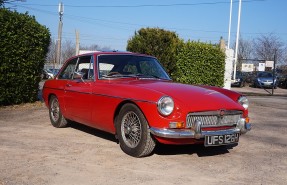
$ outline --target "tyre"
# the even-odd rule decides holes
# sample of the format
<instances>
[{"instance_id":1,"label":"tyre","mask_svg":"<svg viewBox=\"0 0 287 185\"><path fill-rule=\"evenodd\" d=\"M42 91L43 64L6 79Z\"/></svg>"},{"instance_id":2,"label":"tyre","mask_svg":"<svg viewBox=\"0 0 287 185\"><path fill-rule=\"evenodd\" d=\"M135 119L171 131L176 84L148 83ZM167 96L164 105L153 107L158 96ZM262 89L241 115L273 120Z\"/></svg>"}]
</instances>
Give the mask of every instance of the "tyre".
<instances>
[{"instance_id":1,"label":"tyre","mask_svg":"<svg viewBox=\"0 0 287 185\"><path fill-rule=\"evenodd\" d=\"M59 102L57 97L53 95L52 95L49 101L49 115L51 123L54 127L59 128L66 127L68 123L67 121L62 114L60 108Z\"/></svg>"},{"instance_id":2,"label":"tyre","mask_svg":"<svg viewBox=\"0 0 287 185\"><path fill-rule=\"evenodd\" d=\"M134 104L128 103L123 106L119 113L116 123L116 129L119 142L121 149L127 154L134 157L142 157L150 155L153 151L155 147L155 142L151 135L148 125L147 121L140 109Z\"/></svg>"}]
</instances>

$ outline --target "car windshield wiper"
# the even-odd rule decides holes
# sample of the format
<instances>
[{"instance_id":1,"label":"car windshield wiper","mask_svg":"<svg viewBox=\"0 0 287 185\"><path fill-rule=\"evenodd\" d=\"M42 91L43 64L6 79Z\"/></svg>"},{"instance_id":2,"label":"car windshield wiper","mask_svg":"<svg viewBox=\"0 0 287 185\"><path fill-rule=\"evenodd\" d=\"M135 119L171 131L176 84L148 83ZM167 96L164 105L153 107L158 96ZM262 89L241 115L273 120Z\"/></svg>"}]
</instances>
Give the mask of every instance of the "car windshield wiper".
<instances>
[{"instance_id":1,"label":"car windshield wiper","mask_svg":"<svg viewBox=\"0 0 287 185\"><path fill-rule=\"evenodd\" d=\"M141 73L137 74L131 75L132 76L144 78L150 78L163 79L159 77L158 76L149 74L150 75L140 74Z\"/></svg>"},{"instance_id":2,"label":"car windshield wiper","mask_svg":"<svg viewBox=\"0 0 287 185\"><path fill-rule=\"evenodd\" d=\"M129 77L144 78L153 78L158 79L169 80L167 79L166 79L159 77L155 75L148 75L139 73L137 74L125 74L115 73L111 75L106 75L102 77L105 78L122 78Z\"/></svg>"}]
</instances>

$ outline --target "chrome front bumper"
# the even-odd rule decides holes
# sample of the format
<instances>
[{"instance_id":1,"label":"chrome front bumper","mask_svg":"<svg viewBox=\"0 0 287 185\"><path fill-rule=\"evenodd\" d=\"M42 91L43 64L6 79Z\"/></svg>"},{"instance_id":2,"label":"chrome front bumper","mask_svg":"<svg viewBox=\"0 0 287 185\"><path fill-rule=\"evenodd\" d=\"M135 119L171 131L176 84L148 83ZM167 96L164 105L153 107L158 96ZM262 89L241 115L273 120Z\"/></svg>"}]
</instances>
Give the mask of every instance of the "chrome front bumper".
<instances>
[{"instance_id":1,"label":"chrome front bumper","mask_svg":"<svg viewBox=\"0 0 287 185\"><path fill-rule=\"evenodd\" d=\"M244 118L242 118L239 122L235 128L226 130L212 131L202 131L201 128L201 123L199 122L195 123L195 124L194 128L190 129L172 129L166 128L162 129L151 127L150 130L152 134L159 137L168 138L192 138L199 139L209 135L224 135L237 133L244 134L249 131L251 130L251 125L250 123L246 123Z\"/></svg>"}]
</instances>

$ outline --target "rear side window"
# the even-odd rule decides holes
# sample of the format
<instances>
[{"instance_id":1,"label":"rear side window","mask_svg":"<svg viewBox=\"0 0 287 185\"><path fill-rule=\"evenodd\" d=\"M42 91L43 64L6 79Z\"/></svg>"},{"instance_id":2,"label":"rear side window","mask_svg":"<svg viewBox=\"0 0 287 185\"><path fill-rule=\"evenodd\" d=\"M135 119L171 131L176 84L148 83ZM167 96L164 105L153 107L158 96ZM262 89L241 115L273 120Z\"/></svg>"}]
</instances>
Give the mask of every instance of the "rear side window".
<instances>
[{"instance_id":1,"label":"rear side window","mask_svg":"<svg viewBox=\"0 0 287 185\"><path fill-rule=\"evenodd\" d=\"M83 79L88 80L93 80L94 78L94 74L93 61L93 57L91 56L83 56L79 58L77 66L75 70L77 72L79 72L83 74Z\"/></svg>"},{"instance_id":2,"label":"rear side window","mask_svg":"<svg viewBox=\"0 0 287 185\"><path fill-rule=\"evenodd\" d=\"M58 79L72 79L73 77L73 73L74 73L78 58L75 58L73 59L67 63L66 67L65 68L59 75Z\"/></svg>"},{"instance_id":3,"label":"rear side window","mask_svg":"<svg viewBox=\"0 0 287 185\"><path fill-rule=\"evenodd\" d=\"M92 56L80 56L82 57L72 59L72 60L68 62L65 68L60 74L58 78L59 79L68 79L72 80L75 72L77 72L82 73L83 77L83 79L88 80L92 80L94 79L94 75L93 60Z\"/></svg>"}]
</instances>

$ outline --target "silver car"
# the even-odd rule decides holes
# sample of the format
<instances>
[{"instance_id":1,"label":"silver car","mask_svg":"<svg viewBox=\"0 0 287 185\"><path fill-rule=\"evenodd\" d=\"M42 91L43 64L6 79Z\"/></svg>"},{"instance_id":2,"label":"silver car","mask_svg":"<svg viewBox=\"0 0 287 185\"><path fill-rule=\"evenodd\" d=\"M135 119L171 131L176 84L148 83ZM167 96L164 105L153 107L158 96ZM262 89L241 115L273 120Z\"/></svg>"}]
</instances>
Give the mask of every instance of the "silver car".
<instances>
[{"instance_id":1,"label":"silver car","mask_svg":"<svg viewBox=\"0 0 287 185\"><path fill-rule=\"evenodd\" d=\"M266 71L262 72L257 73L257 74L253 82L254 87L273 88L271 87L277 88L278 83L277 82L277 78L274 76L273 78L273 74L270 72L264 72Z\"/></svg>"}]
</instances>

